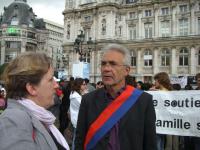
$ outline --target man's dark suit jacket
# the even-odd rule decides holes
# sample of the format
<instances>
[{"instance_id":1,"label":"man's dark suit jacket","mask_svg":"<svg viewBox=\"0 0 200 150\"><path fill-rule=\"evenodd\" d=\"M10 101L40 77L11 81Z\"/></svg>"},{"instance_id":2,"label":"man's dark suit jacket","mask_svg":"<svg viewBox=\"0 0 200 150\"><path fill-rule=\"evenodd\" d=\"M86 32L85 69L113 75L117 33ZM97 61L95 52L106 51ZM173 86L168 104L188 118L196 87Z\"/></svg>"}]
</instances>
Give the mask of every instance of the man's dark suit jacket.
<instances>
[{"instance_id":1,"label":"man's dark suit jacket","mask_svg":"<svg viewBox=\"0 0 200 150\"><path fill-rule=\"evenodd\" d=\"M139 98L133 107L123 116L119 122L119 130L120 150L156 150L156 137L155 124L156 118L152 100L152 96L149 94L144 92ZM77 128L76 129L75 150L83 150L85 138L88 130L91 124L96 120L99 115L105 108L108 104L108 100L105 93L105 89L104 88L96 90L83 96L79 112ZM108 150L109 135L109 131L97 144L93 150Z\"/></svg>"}]
</instances>

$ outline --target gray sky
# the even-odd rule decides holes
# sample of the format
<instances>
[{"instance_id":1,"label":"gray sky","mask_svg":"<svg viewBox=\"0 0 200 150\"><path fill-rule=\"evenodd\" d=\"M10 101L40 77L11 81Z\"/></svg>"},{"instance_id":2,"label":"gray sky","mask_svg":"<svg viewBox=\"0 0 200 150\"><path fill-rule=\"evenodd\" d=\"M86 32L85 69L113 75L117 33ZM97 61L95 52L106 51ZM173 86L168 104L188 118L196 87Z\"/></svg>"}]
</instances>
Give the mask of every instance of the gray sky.
<instances>
[{"instance_id":1,"label":"gray sky","mask_svg":"<svg viewBox=\"0 0 200 150\"><path fill-rule=\"evenodd\" d=\"M63 21L64 15L63 17L62 13L65 7L65 0L27 0L27 4L31 7L33 8L33 12L36 14L38 18L42 18L47 19L54 22L61 24L63 24L64 20ZM3 11L4 6L6 6L6 7L13 2L15 1L13 0L0 0L0 14L4 12Z\"/></svg>"}]
</instances>

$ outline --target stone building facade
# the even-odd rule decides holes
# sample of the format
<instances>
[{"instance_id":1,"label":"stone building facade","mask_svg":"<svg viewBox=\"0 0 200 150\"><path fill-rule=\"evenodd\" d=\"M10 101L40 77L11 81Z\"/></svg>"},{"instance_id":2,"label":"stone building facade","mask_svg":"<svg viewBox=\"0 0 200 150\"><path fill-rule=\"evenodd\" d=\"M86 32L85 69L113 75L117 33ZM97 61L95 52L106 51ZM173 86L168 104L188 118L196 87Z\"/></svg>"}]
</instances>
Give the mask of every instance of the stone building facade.
<instances>
[{"instance_id":1,"label":"stone building facade","mask_svg":"<svg viewBox=\"0 0 200 150\"><path fill-rule=\"evenodd\" d=\"M62 53L63 33L64 29L63 26L48 20L42 19L37 18L32 8L28 5L26 0L14 0L10 5L4 8L4 12L2 16L0 16L0 61L1 65L9 62L21 53L30 51L37 52L41 51L46 53L53 58L53 63L55 68L58 69L64 67Z\"/></svg>"},{"instance_id":2,"label":"stone building facade","mask_svg":"<svg viewBox=\"0 0 200 150\"><path fill-rule=\"evenodd\" d=\"M78 1L74 0L66 0L66 4L64 12L64 41L63 48L65 55L69 55L69 76L72 71L72 64L78 61L79 56L74 49L74 42L81 29L84 32L85 40L82 44L82 49L85 53L84 57L86 57L84 61L90 61L90 78L92 82L96 82L100 80L100 70L99 66L102 53L101 51L102 47L109 43L117 43L122 44L130 50L131 56L131 75L135 76L136 80L151 82L155 74L161 71L167 72L171 77L186 76L193 76L200 71L200 1L196 0L113 0L82 0ZM92 39L92 48L89 52L87 42L90 36Z\"/></svg>"},{"instance_id":3,"label":"stone building facade","mask_svg":"<svg viewBox=\"0 0 200 150\"><path fill-rule=\"evenodd\" d=\"M46 42L47 48L47 53L53 60L54 66L56 70L58 70L62 68L65 68L65 58L62 51L62 47L64 34L64 29L63 25L61 25L46 19L43 19L44 23L45 23L45 27L48 32L47 43Z\"/></svg>"}]
</instances>

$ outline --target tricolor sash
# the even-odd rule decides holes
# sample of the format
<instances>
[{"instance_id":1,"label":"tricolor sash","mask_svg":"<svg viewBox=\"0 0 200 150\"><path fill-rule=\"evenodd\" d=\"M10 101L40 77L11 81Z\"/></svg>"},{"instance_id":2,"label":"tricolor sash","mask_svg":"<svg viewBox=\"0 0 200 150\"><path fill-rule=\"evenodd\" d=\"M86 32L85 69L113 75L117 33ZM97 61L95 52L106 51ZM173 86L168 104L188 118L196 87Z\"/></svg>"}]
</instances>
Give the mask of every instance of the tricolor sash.
<instances>
[{"instance_id":1,"label":"tricolor sash","mask_svg":"<svg viewBox=\"0 0 200 150\"><path fill-rule=\"evenodd\" d=\"M86 137L84 144L84 150L89 150L95 147L95 146L102 137L123 117L126 113L135 103L139 97L143 92L131 86L126 86L126 88L116 99L112 101L110 105L108 105L98 117L90 126L88 131Z\"/></svg>"}]
</instances>

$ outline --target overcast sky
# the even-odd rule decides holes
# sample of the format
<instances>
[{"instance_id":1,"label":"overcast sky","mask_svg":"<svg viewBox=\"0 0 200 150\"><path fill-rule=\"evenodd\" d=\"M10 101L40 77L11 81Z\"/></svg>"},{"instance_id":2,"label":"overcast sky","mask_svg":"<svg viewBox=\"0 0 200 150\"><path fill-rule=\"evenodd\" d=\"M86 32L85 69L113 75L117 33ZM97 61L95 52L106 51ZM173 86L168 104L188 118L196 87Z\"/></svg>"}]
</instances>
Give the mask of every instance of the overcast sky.
<instances>
[{"instance_id":1,"label":"overcast sky","mask_svg":"<svg viewBox=\"0 0 200 150\"><path fill-rule=\"evenodd\" d=\"M33 12L37 15L38 18L42 18L47 19L54 22L61 24L65 23L64 22L62 13L65 7L65 0L27 0L27 4L31 7L33 8ZM4 14L3 13L3 9L5 5L6 7L13 2L15 1L13 0L0 0L0 13Z\"/></svg>"}]
</instances>

